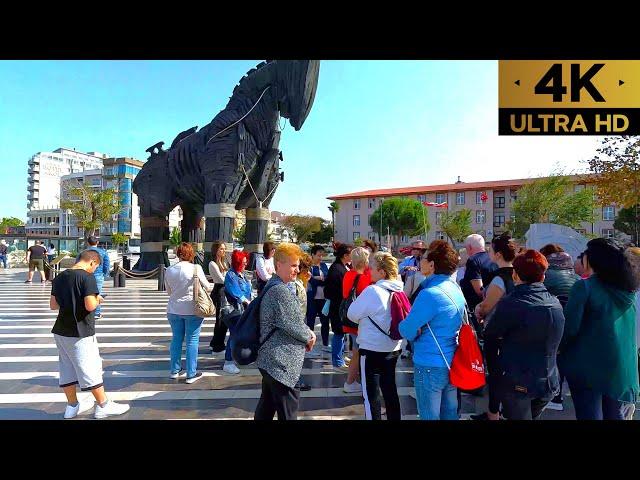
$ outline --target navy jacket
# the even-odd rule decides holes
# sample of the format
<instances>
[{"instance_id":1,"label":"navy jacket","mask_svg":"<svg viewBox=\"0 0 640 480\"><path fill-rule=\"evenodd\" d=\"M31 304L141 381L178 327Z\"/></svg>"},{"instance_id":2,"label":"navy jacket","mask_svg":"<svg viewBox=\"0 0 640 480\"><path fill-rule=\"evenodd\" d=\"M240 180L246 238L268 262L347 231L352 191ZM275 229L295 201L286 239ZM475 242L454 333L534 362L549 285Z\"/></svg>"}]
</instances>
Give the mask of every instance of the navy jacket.
<instances>
[{"instance_id":1,"label":"navy jacket","mask_svg":"<svg viewBox=\"0 0 640 480\"><path fill-rule=\"evenodd\" d=\"M321 262L319 266L311 266L311 272L312 278L309 279L308 286L307 296L308 300L314 299L316 295L318 286L324 286L328 275L329 269L325 263ZM320 270L325 280L318 280L313 278L313 276L320 276Z\"/></svg>"},{"instance_id":2,"label":"navy jacket","mask_svg":"<svg viewBox=\"0 0 640 480\"><path fill-rule=\"evenodd\" d=\"M532 398L550 399L559 392L559 378L556 360L558 347L563 334L565 320L562 307L557 298L549 293L543 283L518 284L511 293L501 298L496 307L494 315L484 330L485 346L488 350L500 348L499 352L491 351L486 352L487 357L497 355L498 363L498 374L502 379L501 384L507 390L521 392Z\"/></svg>"}]
</instances>

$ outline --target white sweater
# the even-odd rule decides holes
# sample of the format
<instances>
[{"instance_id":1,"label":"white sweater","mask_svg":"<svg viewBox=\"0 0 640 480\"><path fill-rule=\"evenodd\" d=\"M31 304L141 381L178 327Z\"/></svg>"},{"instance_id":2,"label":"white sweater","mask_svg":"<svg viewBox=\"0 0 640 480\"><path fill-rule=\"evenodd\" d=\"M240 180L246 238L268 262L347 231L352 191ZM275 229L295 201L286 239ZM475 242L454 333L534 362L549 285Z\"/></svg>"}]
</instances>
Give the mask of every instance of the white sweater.
<instances>
[{"instance_id":1,"label":"white sweater","mask_svg":"<svg viewBox=\"0 0 640 480\"><path fill-rule=\"evenodd\" d=\"M182 261L166 269L165 275L165 285L167 292L170 296L167 306L167 313L181 315L194 315L195 307L195 303L193 297L193 280L194 264L186 261ZM209 283L200 265L196 265L197 274L202 286L210 293L213 289L214 285Z\"/></svg>"},{"instance_id":2,"label":"white sweater","mask_svg":"<svg viewBox=\"0 0 640 480\"><path fill-rule=\"evenodd\" d=\"M372 324L371 319L384 331L388 332L391 324L390 303L390 294L388 290L399 292L403 290L403 285L401 281L393 280L381 280L367 287L362 292L350 306L347 313L348 318L354 322L359 324L357 340L359 348L379 352L389 352L399 350L401 346L402 340L393 340L382 332Z\"/></svg>"},{"instance_id":3,"label":"white sweater","mask_svg":"<svg viewBox=\"0 0 640 480\"><path fill-rule=\"evenodd\" d=\"M270 259L266 259L261 255L256 258L256 266L255 270L259 278L264 281L268 281L272 276L275 272L274 261L274 257L268 258Z\"/></svg>"}]
</instances>

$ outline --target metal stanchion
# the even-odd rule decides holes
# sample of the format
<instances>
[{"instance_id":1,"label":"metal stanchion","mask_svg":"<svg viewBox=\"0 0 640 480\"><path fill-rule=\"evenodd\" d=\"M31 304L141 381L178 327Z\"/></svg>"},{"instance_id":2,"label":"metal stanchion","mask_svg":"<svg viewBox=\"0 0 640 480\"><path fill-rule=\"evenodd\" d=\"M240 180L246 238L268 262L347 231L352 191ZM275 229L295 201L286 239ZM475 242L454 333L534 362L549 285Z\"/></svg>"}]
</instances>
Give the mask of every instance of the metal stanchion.
<instances>
[{"instance_id":1,"label":"metal stanchion","mask_svg":"<svg viewBox=\"0 0 640 480\"><path fill-rule=\"evenodd\" d=\"M118 277L118 273L119 265L116 261L114 264L113 287L115 288L119 287Z\"/></svg>"},{"instance_id":2,"label":"metal stanchion","mask_svg":"<svg viewBox=\"0 0 640 480\"><path fill-rule=\"evenodd\" d=\"M119 287L120 287L124 288L126 285L126 276L124 272L123 271L119 271L118 274L119 280L118 278Z\"/></svg>"},{"instance_id":3,"label":"metal stanchion","mask_svg":"<svg viewBox=\"0 0 640 480\"><path fill-rule=\"evenodd\" d=\"M163 264L159 266L158 275L158 291L164 291L166 290L164 282L166 268Z\"/></svg>"}]
</instances>

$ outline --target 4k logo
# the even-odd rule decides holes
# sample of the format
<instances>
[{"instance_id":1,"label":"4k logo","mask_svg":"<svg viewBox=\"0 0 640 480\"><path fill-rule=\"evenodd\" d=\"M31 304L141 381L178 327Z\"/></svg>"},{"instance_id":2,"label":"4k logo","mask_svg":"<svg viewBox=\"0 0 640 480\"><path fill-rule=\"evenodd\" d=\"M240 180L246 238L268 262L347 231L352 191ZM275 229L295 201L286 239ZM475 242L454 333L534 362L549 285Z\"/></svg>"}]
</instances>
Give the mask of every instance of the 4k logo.
<instances>
[{"instance_id":1,"label":"4k logo","mask_svg":"<svg viewBox=\"0 0 640 480\"><path fill-rule=\"evenodd\" d=\"M526 60L499 61L499 135L640 135L640 60L568 60L564 61Z\"/></svg>"},{"instance_id":2,"label":"4k logo","mask_svg":"<svg viewBox=\"0 0 640 480\"><path fill-rule=\"evenodd\" d=\"M580 64L572 63L570 66L570 78L571 102L580 102L580 94L582 89L586 90L596 102L605 102L604 98L592 82L593 77L606 65L602 63L592 65L586 73L580 76ZM535 86L534 93L540 95L551 94L554 102L562 102L564 96L567 92L567 87L563 85L562 64L556 63L550 68Z\"/></svg>"}]
</instances>

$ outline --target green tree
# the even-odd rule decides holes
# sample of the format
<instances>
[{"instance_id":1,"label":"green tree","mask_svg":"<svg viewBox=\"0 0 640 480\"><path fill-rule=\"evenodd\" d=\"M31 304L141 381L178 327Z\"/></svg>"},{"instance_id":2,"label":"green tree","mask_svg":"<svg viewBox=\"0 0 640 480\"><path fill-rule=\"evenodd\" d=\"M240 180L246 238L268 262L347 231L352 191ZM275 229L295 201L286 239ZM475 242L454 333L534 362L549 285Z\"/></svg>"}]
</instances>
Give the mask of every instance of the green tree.
<instances>
[{"instance_id":1,"label":"green tree","mask_svg":"<svg viewBox=\"0 0 640 480\"><path fill-rule=\"evenodd\" d=\"M295 234L298 243L302 243L310 239L313 234L321 230L324 221L321 217L295 214L293 215L288 215L281 220L281 225Z\"/></svg>"},{"instance_id":2,"label":"green tree","mask_svg":"<svg viewBox=\"0 0 640 480\"><path fill-rule=\"evenodd\" d=\"M332 224L331 222L332 230L332 238L335 238L335 215L339 210L340 206L338 202L334 201L332 201L329 206L328 208L330 211L332 215Z\"/></svg>"},{"instance_id":3,"label":"green tree","mask_svg":"<svg viewBox=\"0 0 640 480\"><path fill-rule=\"evenodd\" d=\"M118 247L124 244L128 241L129 237L126 235L122 233L119 232L117 233L112 234L112 242L115 246L118 251Z\"/></svg>"},{"instance_id":4,"label":"green tree","mask_svg":"<svg viewBox=\"0 0 640 480\"><path fill-rule=\"evenodd\" d=\"M369 224L372 228L381 238L389 232L395 239L395 246L399 245L399 237L404 235L413 236L427 234L430 228L426 207L419 201L412 199L397 197L392 198L380 203L378 207L371 216Z\"/></svg>"},{"instance_id":5,"label":"green tree","mask_svg":"<svg viewBox=\"0 0 640 480\"><path fill-rule=\"evenodd\" d=\"M553 223L579 229L582 222L595 222L594 210L596 206L593 190L586 188L577 192L573 192L573 183L568 176L557 174L553 174L548 177L536 179L522 186L518 191L518 196L512 207L512 213L515 219L507 222L508 227L516 238L523 238L532 223Z\"/></svg>"},{"instance_id":6,"label":"green tree","mask_svg":"<svg viewBox=\"0 0 640 480\"><path fill-rule=\"evenodd\" d=\"M61 202L61 208L65 210L70 210L72 214L76 219L76 225L84 230L85 236L94 235L103 223L109 223L113 221L113 216L120 213L121 209L114 189L96 190L87 185L81 184L68 188L67 192L67 199Z\"/></svg>"},{"instance_id":7,"label":"green tree","mask_svg":"<svg viewBox=\"0 0 640 480\"><path fill-rule=\"evenodd\" d=\"M634 206L640 197L640 137L624 136L604 138L596 156L588 161L591 176L584 178L586 182L593 183L601 203L605 205L612 204L617 204L627 208Z\"/></svg>"},{"instance_id":8,"label":"green tree","mask_svg":"<svg viewBox=\"0 0 640 480\"><path fill-rule=\"evenodd\" d=\"M464 209L454 212L444 211L441 216L439 226L441 231L445 233L451 243L455 246L455 242L461 243L469 235L473 233L471 226L471 217L472 213L470 209Z\"/></svg>"},{"instance_id":9,"label":"green tree","mask_svg":"<svg viewBox=\"0 0 640 480\"><path fill-rule=\"evenodd\" d=\"M310 237L310 241L316 244L323 244L328 243L331 241L333 234L333 227L332 223L327 222L322 225L320 230L313 233Z\"/></svg>"},{"instance_id":10,"label":"green tree","mask_svg":"<svg viewBox=\"0 0 640 480\"><path fill-rule=\"evenodd\" d=\"M174 249L178 247L181 243L182 242L181 235L181 229L178 227L174 227L170 234L169 240L170 244L174 247Z\"/></svg>"},{"instance_id":11,"label":"green tree","mask_svg":"<svg viewBox=\"0 0 640 480\"><path fill-rule=\"evenodd\" d=\"M632 242L636 245L640 245L640 205L637 204L629 208L624 208L620 209L614 223L614 228L632 237Z\"/></svg>"},{"instance_id":12,"label":"green tree","mask_svg":"<svg viewBox=\"0 0 640 480\"><path fill-rule=\"evenodd\" d=\"M7 233L9 228L12 227L24 226L25 224L23 221L15 217L3 217L0 221L0 233L5 234Z\"/></svg>"},{"instance_id":13,"label":"green tree","mask_svg":"<svg viewBox=\"0 0 640 480\"><path fill-rule=\"evenodd\" d=\"M246 224L234 230L233 235L234 239L238 241L239 243L244 244L246 243Z\"/></svg>"}]
</instances>

